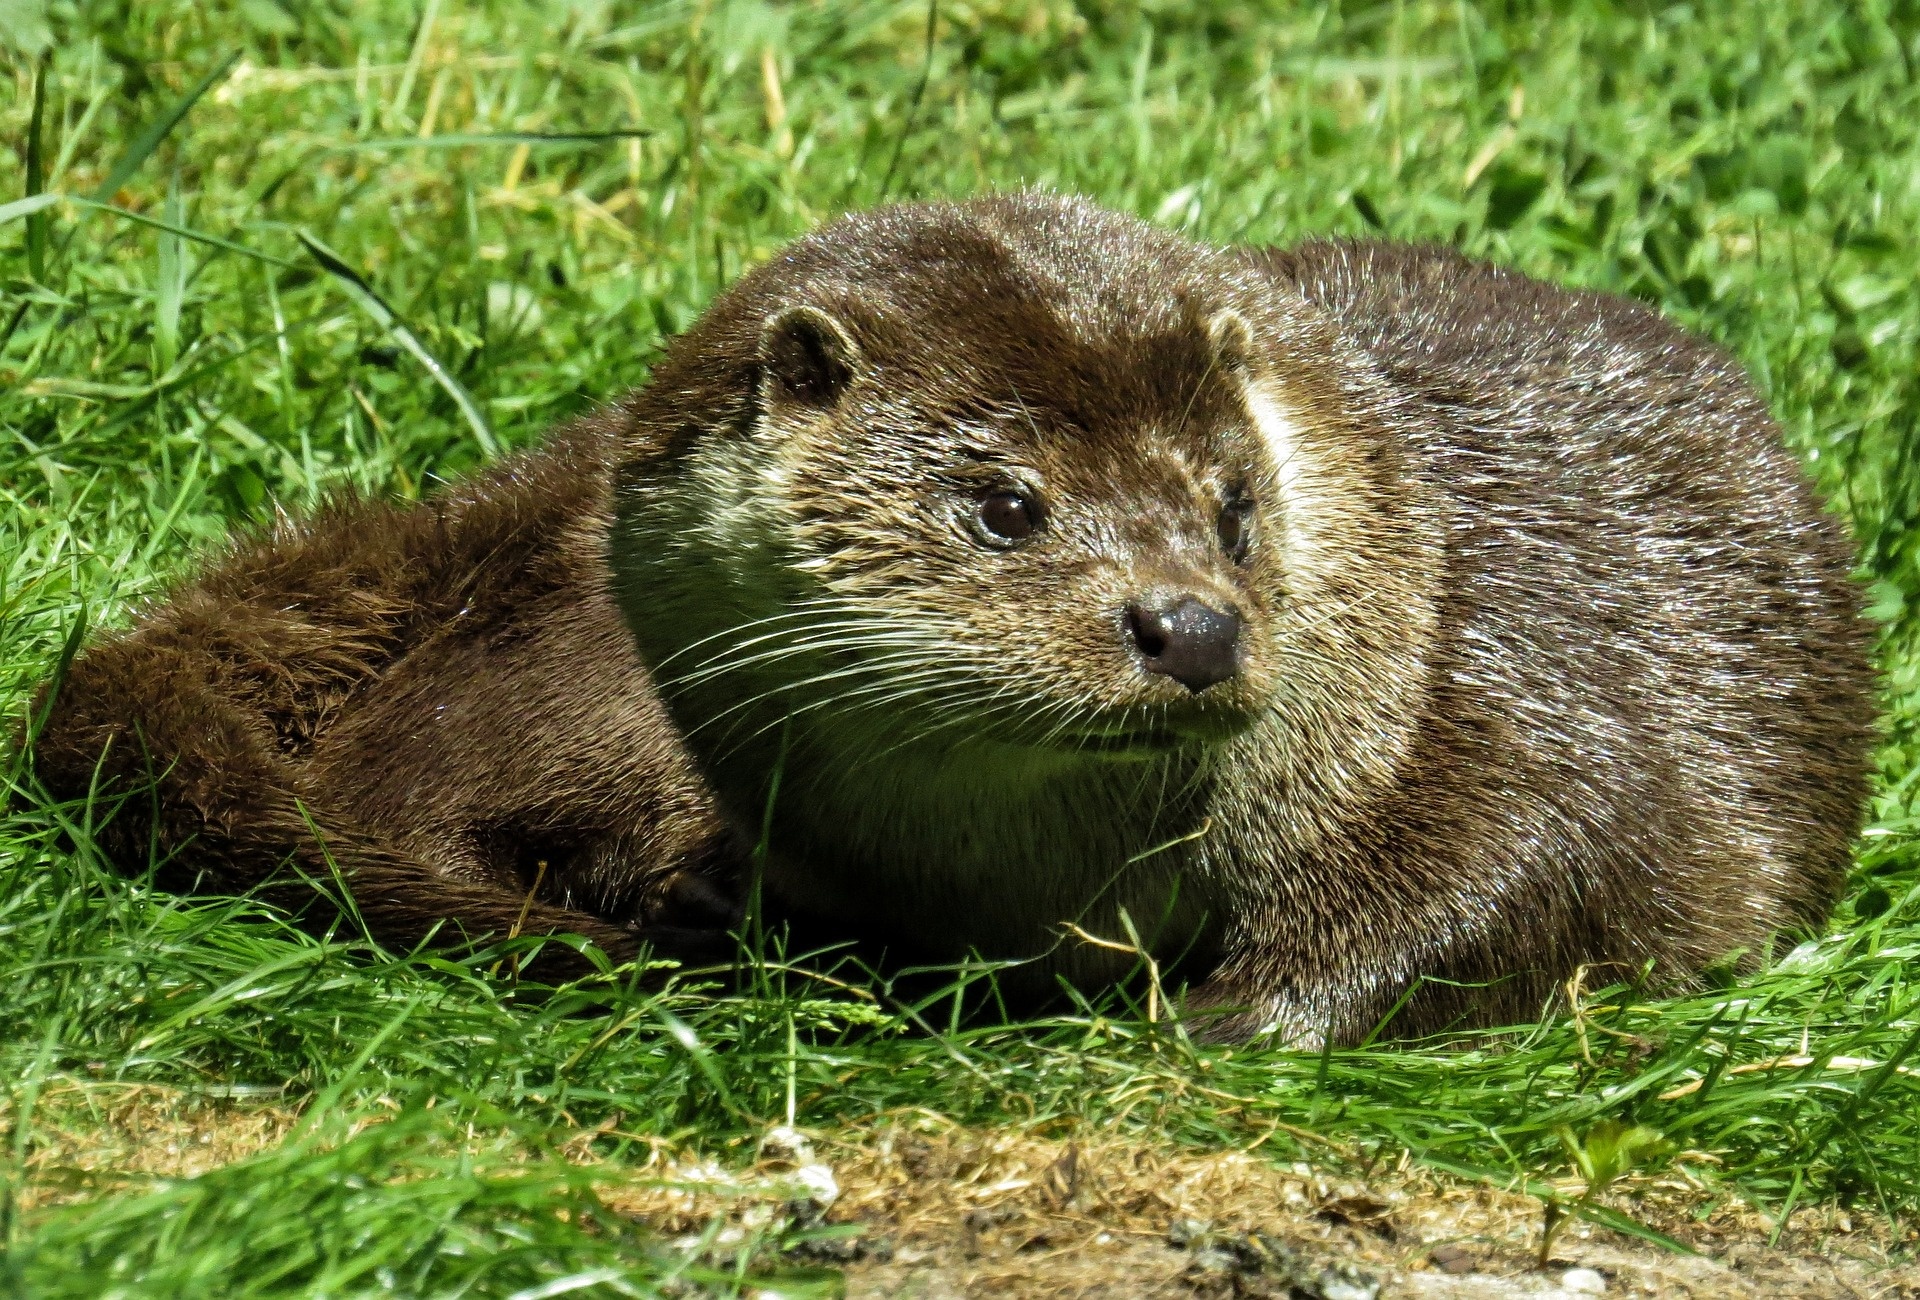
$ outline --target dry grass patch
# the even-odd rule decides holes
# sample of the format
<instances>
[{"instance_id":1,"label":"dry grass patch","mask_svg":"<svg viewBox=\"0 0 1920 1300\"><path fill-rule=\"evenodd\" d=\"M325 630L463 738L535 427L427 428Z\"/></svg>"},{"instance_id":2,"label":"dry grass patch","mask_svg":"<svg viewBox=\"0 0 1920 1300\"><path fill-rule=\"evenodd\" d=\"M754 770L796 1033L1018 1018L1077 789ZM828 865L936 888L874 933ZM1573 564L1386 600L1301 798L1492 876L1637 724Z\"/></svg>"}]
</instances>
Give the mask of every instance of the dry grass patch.
<instances>
[{"instance_id":1,"label":"dry grass patch","mask_svg":"<svg viewBox=\"0 0 1920 1300\"><path fill-rule=\"evenodd\" d=\"M145 1084L73 1083L52 1085L41 1096L31 1118L32 1140L16 1205L27 1212L129 1190L160 1178L189 1178L256 1155L276 1145L291 1130L299 1117L294 1109ZM14 1121L10 1106L0 1104L0 1121L10 1128Z\"/></svg>"},{"instance_id":2,"label":"dry grass patch","mask_svg":"<svg viewBox=\"0 0 1920 1300\"><path fill-rule=\"evenodd\" d=\"M1579 1286L1602 1283L1603 1294L1665 1296L1920 1297L1920 1269L1888 1262L1904 1231L1895 1225L1830 1208L1801 1211L1771 1245L1775 1224L1740 1201L1714 1199L1704 1183L1683 1173L1630 1183L1613 1197L1615 1206L1702 1252L1690 1257L1598 1227L1578 1223L1561 1235L1548 1268L1535 1268L1543 1206L1533 1197L1464 1183L1405 1166L1364 1178L1275 1163L1253 1151L1201 1152L1094 1134L1066 1138L959 1127L923 1117L798 1143L776 1139L749 1175L718 1175L707 1163L662 1161L663 1183L618 1191L615 1206L672 1233L695 1234L723 1216L744 1232L786 1212L830 1171L838 1193L823 1219L859 1230L822 1250L847 1257L850 1296L1213 1297L1265 1295L1475 1297L1577 1295Z\"/></svg>"}]
</instances>

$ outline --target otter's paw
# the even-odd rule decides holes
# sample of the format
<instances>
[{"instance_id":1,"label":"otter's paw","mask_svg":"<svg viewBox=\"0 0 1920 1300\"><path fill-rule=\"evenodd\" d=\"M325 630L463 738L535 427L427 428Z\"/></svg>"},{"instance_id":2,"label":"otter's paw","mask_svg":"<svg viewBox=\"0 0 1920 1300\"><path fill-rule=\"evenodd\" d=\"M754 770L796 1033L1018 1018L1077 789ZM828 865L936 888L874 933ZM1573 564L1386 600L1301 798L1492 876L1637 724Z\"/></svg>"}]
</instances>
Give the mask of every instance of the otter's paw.
<instances>
[{"instance_id":1,"label":"otter's paw","mask_svg":"<svg viewBox=\"0 0 1920 1300\"><path fill-rule=\"evenodd\" d=\"M655 906L633 931L635 938L650 947L654 956L691 964L707 964L732 960L738 944L735 935L744 914L744 899L734 896L711 877L689 869L676 872L666 883Z\"/></svg>"}]
</instances>

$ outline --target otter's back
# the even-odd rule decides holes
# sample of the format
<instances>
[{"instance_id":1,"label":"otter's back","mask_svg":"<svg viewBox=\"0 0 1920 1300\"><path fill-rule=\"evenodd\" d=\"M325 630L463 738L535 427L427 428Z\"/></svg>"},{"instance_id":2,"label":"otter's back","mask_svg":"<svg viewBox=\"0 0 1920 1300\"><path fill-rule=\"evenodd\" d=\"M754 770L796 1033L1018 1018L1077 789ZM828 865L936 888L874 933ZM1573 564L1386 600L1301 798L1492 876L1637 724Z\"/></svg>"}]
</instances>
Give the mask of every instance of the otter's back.
<instances>
[{"instance_id":1,"label":"otter's back","mask_svg":"<svg viewBox=\"0 0 1920 1300\"><path fill-rule=\"evenodd\" d=\"M1418 460L1451 505L1434 708L1476 735L1497 734L1528 757L1514 770L1567 778L1566 800L1587 802L1600 817L1640 818L1670 861L1658 862L1668 916L1718 914L1722 933L1760 935L1769 925L1822 918L1841 879L1864 799L1873 685L1846 530L1819 502L1746 374L1730 356L1630 299L1560 288L1438 248L1318 241L1256 258L1334 320L1392 384L1432 414ZM1651 808L1635 798L1607 808L1614 772L1633 787L1656 775L1665 795ZM1768 887L1759 890L1739 867L1757 868Z\"/></svg>"}]
</instances>

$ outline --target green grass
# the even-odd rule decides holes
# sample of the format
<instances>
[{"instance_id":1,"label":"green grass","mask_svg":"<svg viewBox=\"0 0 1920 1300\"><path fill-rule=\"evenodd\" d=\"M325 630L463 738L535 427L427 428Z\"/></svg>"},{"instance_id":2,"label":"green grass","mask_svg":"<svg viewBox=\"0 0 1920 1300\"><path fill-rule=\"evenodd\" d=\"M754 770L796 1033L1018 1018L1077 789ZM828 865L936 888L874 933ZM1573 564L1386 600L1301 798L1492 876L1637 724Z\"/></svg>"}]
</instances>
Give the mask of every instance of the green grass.
<instances>
[{"instance_id":1,"label":"green grass","mask_svg":"<svg viewBox=\"0 0 1920 1300\"><path fill-rule=\"evenodd\" d=\"M1659 1130L1712 1190L1773 1213L1835 1200L1911 1222L1920 1209L1920 738L1920 298L1914 277L1920 217L1920 4L1747 0L1689 7L1454 4L1035 6L990 0L942 5L930 45L924 4L434 4L421 12L335 0L240 0L229 5L9 5L0 14L11 103L0 107L0 203L62 195L0 210L0 701L15 721L77 627L114 622L237 524L346 486L411 497L645 378L649 356L743 268L833 213L887 199L1033 184L1080 192L1208 239L1282 241L1324 231L1441 240L1557 280L1640 295L1739 354L1859 541L1883 638L1890 716L1872 825L1832 929L1752 979L1681 1001L1609 993L1568 1017L1471 1042L1301 1054L1197 1049L1126 1014L1065 1016L1032 1026L968 1025L773 972L754 995L640 994L618 979L535 1002L504 996L487 959L372 955L347 932L322 943L244 902L175 899L111 875L88 847L89 809L23 806L0 821L0 1010L6 1198L0 1288L33 1295L507 1294L572 1278L584 1294L733 1293L783 1264L779 1226L693 1266L603 1206L598 1188L659 1139L745 1160L758 1133L786 1116L825 1131L921 1106L968 1123L1089 1124L1202 1147L1266 1141L1275 1157L1368 1168L1407 1153L1438 1168L1526 1187L1567 1172L1566 1141L1631 1122ZM113 1190L52 1210L15 1201L45 1136L127 1081L219 1097L261 1086L305 1117L288 1145L197 1179ZM588 1172L559 1157L557 1144L611 1119Z\"/></svg>"}]
</instances>

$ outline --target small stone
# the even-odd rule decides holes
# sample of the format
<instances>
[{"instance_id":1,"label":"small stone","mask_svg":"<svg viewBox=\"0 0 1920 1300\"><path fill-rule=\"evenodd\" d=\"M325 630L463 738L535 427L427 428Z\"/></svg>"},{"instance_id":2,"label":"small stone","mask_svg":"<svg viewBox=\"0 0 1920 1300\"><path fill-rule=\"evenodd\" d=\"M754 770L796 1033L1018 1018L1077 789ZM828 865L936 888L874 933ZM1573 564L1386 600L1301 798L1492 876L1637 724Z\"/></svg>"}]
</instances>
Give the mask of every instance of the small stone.
<instances>
[{"instance_id":1,"label":"small stone","mask_svg":"<svg viewBox=\"0 0 1920 1300\"><path fill-rule=\"evenodd\" d=\"M1323 1300L1378 1300L1381 1290L1381 1282L1371 1275L1347 1264L1331 1264L1322 1269L1314 1280L1315 1285L1306 1292ZM1302 1289L1296 1284L1296 1295Z\"/></svg>"},{"instance_id":2,"label":"small stone","mask_svg":"<svg viewBox=\"0 0 1920 1300\"><path fill-rule=\"evenodd\" d=\"M761 1142L761 1153L764 1158L783 1159L798 1164L808 1164L813 1162L813 1151L809 1138L795 1129L783 1124L770 1128Z\"/></svg>"},{"instance_id":3,"label":"small stone","mask_svg":"<svg viewBox=\"0 0 1920 1300\"><path fill-rule=\"evenodd\" d=\"M829 1166L818 1162L801 1166L790 1175L793 1182L799 1186L814 1203L823 1207L831 1205L841 1193L834 1173Z\"/></svg>"},{"instance_id":4,"label":"small stone","mask_svg":"<svg viewBox=\"0 0 1920 1300\"><path fill-rule=\"evenodd\" d=\"M1562 1289L1575 1295L1600 1295L1606 1293L1608 1285L1605 1276L1596 1270L1585 1268L1573 1268L1565 1271L1560 1278L1560 1285Z\"/></svg>"},{"instance_id":5,"label":"small stone","mask_svg":"<svg viewBox=\"0 0 1920 1300\"><path fill-rule=\"evenodd\" d=\"M1445 1244L1434 1247L1428 1254L1428 1261L1441 1271L1450 1274L1465 1274L1477 1271L1477 1263L1471 1252L1457 1245Z\"/></svg>"}]
</instances>

